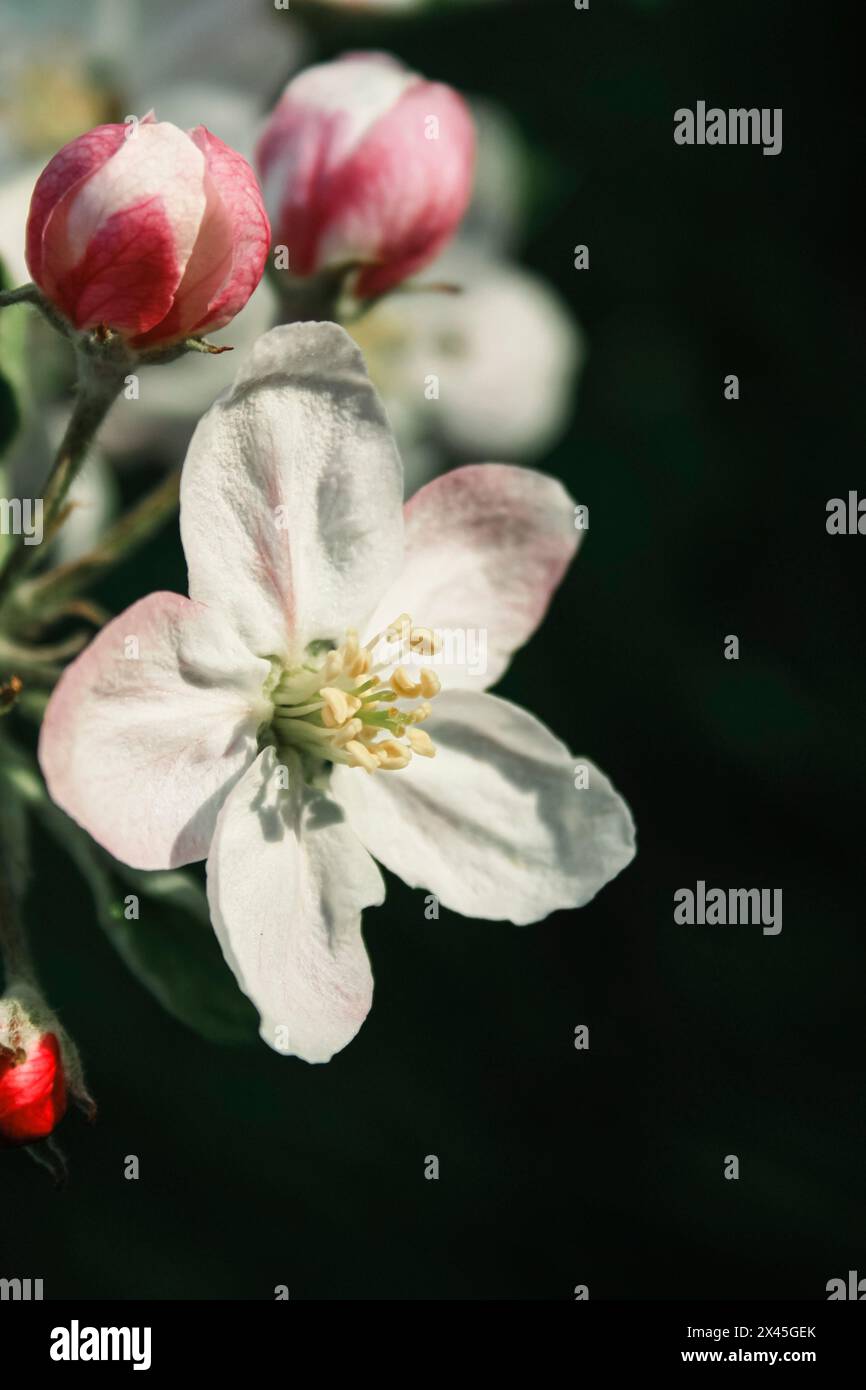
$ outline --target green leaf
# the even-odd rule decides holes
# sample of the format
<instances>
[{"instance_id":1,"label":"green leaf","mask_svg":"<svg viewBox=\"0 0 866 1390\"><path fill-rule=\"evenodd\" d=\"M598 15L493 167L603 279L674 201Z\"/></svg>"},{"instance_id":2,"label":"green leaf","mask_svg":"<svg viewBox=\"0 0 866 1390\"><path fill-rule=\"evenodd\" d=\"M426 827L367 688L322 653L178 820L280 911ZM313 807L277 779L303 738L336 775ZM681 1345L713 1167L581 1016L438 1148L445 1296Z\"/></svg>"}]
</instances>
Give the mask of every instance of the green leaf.
<instances>
[{"instance_id":1,"label":"green leaf","mask_svg":"<svg viewBox=\"0 0 866 1390\"><path fill-rule=\"evenodd\" d=\"M128 889L141 898L140 920L126 920L120 895L114 897L105 930L128 967L171 1014L213 1042L251 1042L257 1037L257 1013L247 998L241 993L225 961L210 923L206 894L198 882L182 871L146 872L129 869L103 856L114 867L113 882L120 886L124 901L130 897Z\"/></svg>"},{"instance_id":2,"label":"green leaf","mask_svg":"<svg viewBox=\"0 0 866 1390\"><path fill-rule=\"evenodd\" d=\"M71 856L92 891L98 921L127 967L171 1015L212 1043L253 1042L257 1035L257 1013L235 983L210 925L207 899L202 886L189 874L179 871L146 872L127 868L98 847L91 838L51 802L35 767L17 753L15 765L6 771L18 795L26 801L49 832ZM138 899L138 920L125 915L134 910L131 895Z\"/></svg>"}]
</instances>

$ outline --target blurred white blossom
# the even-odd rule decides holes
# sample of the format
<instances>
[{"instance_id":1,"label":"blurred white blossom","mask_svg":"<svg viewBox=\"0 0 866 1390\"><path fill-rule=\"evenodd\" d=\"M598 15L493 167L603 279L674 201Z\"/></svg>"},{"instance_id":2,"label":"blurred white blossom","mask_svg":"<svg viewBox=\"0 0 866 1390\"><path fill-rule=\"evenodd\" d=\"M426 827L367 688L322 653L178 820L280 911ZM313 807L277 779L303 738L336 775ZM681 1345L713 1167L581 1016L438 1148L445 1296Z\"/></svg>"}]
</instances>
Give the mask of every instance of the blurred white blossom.
<instances>
[{"instance_id":1,"label":"blurred white blossom","mask_svg":"<svg viewBox=\"0 0 866 1390\"><path fill-rule=\"evenodd\" d=\"M586 354L582 334L554 291L542 279L504 260L491 259L483 243L460 241L432 267L428 278L461 286L460 293L408 292L388 297L350 329L366 355L372 377L382 394L415 484L430 466L430 445L445 447L458 460L483 453L509 462L538 457L554 442L575 405L577 378Z\"/></svg>"}]
</instances>

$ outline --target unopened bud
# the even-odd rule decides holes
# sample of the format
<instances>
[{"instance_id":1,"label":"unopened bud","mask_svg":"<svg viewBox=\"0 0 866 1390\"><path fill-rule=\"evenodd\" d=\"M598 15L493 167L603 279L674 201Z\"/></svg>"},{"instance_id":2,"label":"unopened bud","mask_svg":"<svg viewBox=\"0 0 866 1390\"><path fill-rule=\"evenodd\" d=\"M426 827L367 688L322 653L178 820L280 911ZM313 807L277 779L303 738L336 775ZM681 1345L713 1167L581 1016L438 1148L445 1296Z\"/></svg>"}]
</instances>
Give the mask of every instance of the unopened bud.
<instances>
[{"instance_id":1,"label":"unopened bud","mask_svg":"<svg viewBox=\"0 0 866 1390\"><path fill-rule=\"evenodd\" d=\"M97 1108L87 1090L78 1053L74 1043L34 986L23 981L11 981L5 994L0 997L0 1146L25 1145L47 1138L64 1117L69 1096L90 1119L94 1118Z\"/></svg>"}]
</instances>

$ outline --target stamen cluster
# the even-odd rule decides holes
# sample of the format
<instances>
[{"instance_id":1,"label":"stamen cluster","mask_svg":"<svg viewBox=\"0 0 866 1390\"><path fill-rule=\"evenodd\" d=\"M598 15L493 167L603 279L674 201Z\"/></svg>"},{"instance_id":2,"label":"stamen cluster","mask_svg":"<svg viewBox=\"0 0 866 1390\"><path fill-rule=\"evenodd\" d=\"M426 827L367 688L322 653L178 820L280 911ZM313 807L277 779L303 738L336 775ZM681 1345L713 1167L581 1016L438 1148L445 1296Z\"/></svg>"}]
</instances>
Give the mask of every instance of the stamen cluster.
<instances>
[{"instance_id":1,"label":"stamen cluster","mask_svg":"<svg viewBox=\"0 0 866 1390\"><path fill-rule=\"evenodd\" d=\"M414 672L377 656L377 649L391 647L398 642L407 646L413 657L435 656L442 646L439 638L429 629L413 626L408 614L403 614L361 647L356 633L349 630L343 643L296 670L284 672L272 696L274 707L272 726L278 745L287 745L334 763L363 768L367 772L400 770L408 765L414 753L426 757L435 756L435 748L427 732L417 727L430 716L432 700L441 690L437 674L426 665Z\"/></svg>"}]
</instances>

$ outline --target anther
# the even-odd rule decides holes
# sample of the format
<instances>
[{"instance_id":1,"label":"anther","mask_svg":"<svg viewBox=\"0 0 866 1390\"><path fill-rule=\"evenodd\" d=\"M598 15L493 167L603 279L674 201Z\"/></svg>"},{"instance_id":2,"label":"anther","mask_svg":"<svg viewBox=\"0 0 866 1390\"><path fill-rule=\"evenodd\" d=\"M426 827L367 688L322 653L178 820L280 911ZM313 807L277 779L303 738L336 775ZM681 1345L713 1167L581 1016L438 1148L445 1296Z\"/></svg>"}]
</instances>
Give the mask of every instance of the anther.
<instances>
[{"instance_id":1,"label":"anther","mask_svg":"<svg viewBox=\"0 0 866 1390\"><path fill-rule=\"evenodd\" d=\"M411 629L411 619L409 613L403 613L390 624L388 626L385 631L386 639L390 642L394 642L400 640L404 635L407 628Z\"/></svg>"},{"instance_id":2,"label":"anther","mask_svg":"<svg viewBox=\"0 0 866 1390\"><path fill-rule=\"evenodd\" d=\"M438 653L442 647L441 637L428 628L417 627L412 629L410 640L411 647L423 655L433 655Z\"/></svg>"},{"instance_id":3,"label":"anther","mask_svg":"<svg viewBox=\"0 0 866 1390\"><path fill-rule=\"evenodd\" d=\"M373 750L377 757L379 765L383 770L400 770L406 767L411 759L411 753L408 748L393 740L384 740L379 744L374 746Z\"/></svg>"},{"instance_id":4,"label":"anther","mask_svg":"<svg viewBox=\"0 0 866 1390\"><path fill-rule=\"evenodd\" d=\"M425 731L413 728L408 728L406 736L414 752L425 757L435 757L436 750L431 738Z\"/></svg>"},{"instance_id":5,"label":"anther","mask_svg":"<svg viewBox=\"0 0 866 1390\"><path fill-rule=\"evenodd\" d=\"M329 728L342 726L361 706L361 701L356 697L347 694L343 691L333 687L323 687L319 692L325 704L322 714L323 723Z\"/></svg>"},{"instance_id":6,"label":"anther","mask_svg":"<svg viewBox=\"0 0 866 1390\"><path fill-rule=\"evenodd\" d=\"M351 766L361 767L370 774L380 767L378 757L362 744L355 740L351 740L345 745L345 750L349 757L349 762Z\"/></svg>"},{"instance_id":7,"label":"anther","mask_svg":"<svg viewBox=\"0 0 866 1390\"><path fill-rule=\"evenodd\" d=\"M421 693L421 686L415 682L404 667L397 667L390 677L390 684L398 694L406 698L415 698Z\"/></svg>"},{"instance_id":8,"label":"anther","mask_svg":"<svg viewBox=\"0 0 866 1390\"><path fill-rule=\"evenodd\" d=\"M343 670L343 657L342 650L336 649L328 652L321 672L321 676L324 683L331 681L341 674Z\"/></svg>"},{"instance_id":9,"label":"anther","mask_svg":"<svg viewBox=\"0 0 866 1390\"><path fill-rule=\"evenodd\" d=\"M362 721L357 718L351 718L344 726L336 731L333 736L333 743L338 747L343 747L350 741L355 739L362 734L363 726Z\"/></svg>"}]
</instances>

